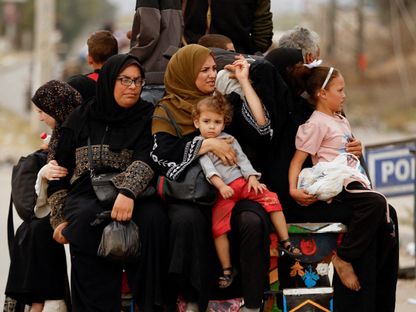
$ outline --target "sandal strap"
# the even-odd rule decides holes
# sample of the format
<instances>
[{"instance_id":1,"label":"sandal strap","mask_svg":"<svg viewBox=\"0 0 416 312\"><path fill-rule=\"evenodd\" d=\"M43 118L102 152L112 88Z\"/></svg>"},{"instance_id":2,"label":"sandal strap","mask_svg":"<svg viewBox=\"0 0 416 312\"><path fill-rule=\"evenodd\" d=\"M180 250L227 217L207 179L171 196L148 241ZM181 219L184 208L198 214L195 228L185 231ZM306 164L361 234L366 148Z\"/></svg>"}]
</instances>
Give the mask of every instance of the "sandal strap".
<instances>
[{"instance_id":1,"label":"sandal strap","mask_svg":"<svg viewBox=\"0 0 416 312\"><path fill-rule=\"evenodd\" d=\"M223 276L229 276L233 275L234 270L233 267L227 267L222 269L223 272ZM225 274L225 272L229 272L229 274Z\"/></svg>"},{"instance_id":2,"label":"sandal strap","mask_svg":"<svg viewBox=\"0 0 416 312\"><path fill-rule=\"evenodd\" d=\"M284 240L282 240L278 243L283 246L287 243L289 243L291 246L291 240L288 238Z\"/></svg>"}]
</instances>

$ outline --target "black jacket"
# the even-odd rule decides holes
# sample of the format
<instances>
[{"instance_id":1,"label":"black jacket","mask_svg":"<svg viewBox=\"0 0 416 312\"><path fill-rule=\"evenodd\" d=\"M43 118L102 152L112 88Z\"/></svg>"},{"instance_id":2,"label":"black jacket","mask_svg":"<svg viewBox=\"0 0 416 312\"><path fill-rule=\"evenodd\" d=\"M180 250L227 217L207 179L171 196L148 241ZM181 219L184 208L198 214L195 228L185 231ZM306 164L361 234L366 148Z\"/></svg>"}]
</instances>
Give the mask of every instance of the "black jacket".
<instances>
[{"instance_id":1,"label":"black jacket","mask_svg":"<svg viewBox=\"0 0 416 312\"><path fill-rule=\"evenodd\" d=\"M259 52L265 52L272 43L273 31L273 27L272 14L270 10L270 0L211 0L210 8L207 0L187 0L184 12L184 24L185 22L184 37L186 43L197 43L200 37L207 33L215 33L225 35L231 39L235 47L237 52L252 54ZM210 18L208 17L210 12Z\"/></svg>"}]
</instances>

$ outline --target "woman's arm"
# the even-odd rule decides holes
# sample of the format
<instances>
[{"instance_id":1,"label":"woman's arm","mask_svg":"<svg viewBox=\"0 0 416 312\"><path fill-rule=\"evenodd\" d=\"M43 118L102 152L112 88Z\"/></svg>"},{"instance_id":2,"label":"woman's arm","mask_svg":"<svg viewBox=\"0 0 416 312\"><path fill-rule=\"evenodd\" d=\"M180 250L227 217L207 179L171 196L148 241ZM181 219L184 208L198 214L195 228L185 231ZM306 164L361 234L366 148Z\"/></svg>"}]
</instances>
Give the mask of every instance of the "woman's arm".
<instances>
[{"instance_id":1,"label":"woman's arm","mask_svg":"<svg viewBox=\"0 0 416 312\"><path fill-rule=\"evenodd\" d=\"M241 87L243 93L248 105L248 107L255 121L259 126L263 126L268 123L268 119L263 105L259 97L254 89L251 84L249 77L249 70L250 66L247 61L242 55L238 55L234 63L226 66L225 69L230 70L238 81Z\"/></svg>"},{"instance_id":2,"label":"woman's arm","mask_svg":"<svg viewBox=\"0 0 416 312\"><path fill-rule=\"evenodd\" d=\"M302 169L302 166L304 162L309 155L309 154L303 151L296 150L289 167L289 190L290 194L294 200L298 203L303 206L307 206L317 201L318 200L314 196L309 194L305 191L297 188L298 177Z\"/></svg>"},{"instance_id":3,"label":"woman's arm","mask_svg":"<svg viewBox=\"0 0 416 312\"><path fill-rule=\"evenodd\" d=\"M75 165L75 141L74 134L69 128L61 128L61 132L59 141L56 152L56 162L60 164L63 167L68 169L68 175L57 180L50 180L48 186L48 201L51 207L51 214L50 221L53 228L55 228L61 223L65 222L63 215L63 206L67 196L68 190L70 186L70 178L72 175Z\"/></svg>"},{"instance_id":4,"label":"woman's arm","mask_svg":"<svg viewBox=\"0 0 416 312\"><path fill-rule=\"evenodd\" d=\"M229 137L224 138L214 138L204 139L198 152L199 156L206 154L207 152L211 152L221 159L222 162L226 165L233 165L237 163L237 156L235 151L232 147L232 144L235 138Z\"/></svg>"},{"instance_id":5,"label":"woman's arm","mask_svg":"<svg viewBox=\"0 0 416 312\"><path fill-rule=\"evenodd\" d=\"M362 145L361 141L355 138L353 138L347 143L346 144L346 152L353 154L358 157L361 157L362 155Z\"/></svg>"},{"instance_id":6,"label":"woman's arm","mask_svg":"<svg viewBox=\"0 0 416 312\"><path fill-rule=\"evenodd\" d=\"M135 146L133 156L133 161L124 172L120 173L113 181L115 185L119 190L119 193L112 208L111 217L118 221L126 221L131 219L134 207L134 200L143 192L144 192L151 182L154 176L154 164L151 160L150 155L153 143L153 139L151 135L151 123L149 122L146 130L138 140Z\"/></svg>"},{"instance_id":7,"label":"woman's arm","mask_svg":"<svg viewBox=\"0 0 416 312\"><path fill-rule=\"evenodd\" d=\"M180 138L164 132L160 132L153 135L154 141L151 157L156 164L158 170L168 178L172 180L177 179L189 164L201 155L211 152L215 154L226 164L236 164L236 157L231 145L232 139L223 139L219 138L205 139L201 137L195 136L196 133Z\"/></svg>"}]
</instances>

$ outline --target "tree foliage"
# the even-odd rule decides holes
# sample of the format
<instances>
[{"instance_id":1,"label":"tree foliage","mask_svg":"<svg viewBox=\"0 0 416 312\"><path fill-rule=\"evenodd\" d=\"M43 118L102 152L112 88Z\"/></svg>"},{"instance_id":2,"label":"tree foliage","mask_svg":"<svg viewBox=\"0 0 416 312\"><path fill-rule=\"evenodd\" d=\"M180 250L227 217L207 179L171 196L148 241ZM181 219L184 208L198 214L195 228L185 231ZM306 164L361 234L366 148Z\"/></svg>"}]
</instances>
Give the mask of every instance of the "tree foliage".
<instances>
[{"instance_id":1,"label":"tree foliage","mask_svg":"<svg viewBox=\"0 0 416 312\"><path fill-rule=\"evenodd\" d=\"M113 6L106 1L100 0L70 0L72 1L64 0L56 0L57 10L57 27L61 32L63 37L62 40L69 43L76 37L85 26L91 23L99 25L102 25L113 19L115 10Z\"/></svg>"},{"instance_id":2,"label":"tree foliage","mask_svg":"<svg viewBox=\"0 0 416 312\"><path fill-rule=\"evenodd\" d=\"M414 0L371 0L377 8L378 10L381 21L386 22L390 22L391 12L392 7L395 10L399 10L399 5L409 11L416 6L416 4Z\"/></svg>"},{"instance_id":3,"label":"tree foliage","mask_svg":"<svg viewBox=\"0 0 416 312\"><path fill-rule=\"evenodd\" d=\"M89 24L95 24L100 26L111 21L114 17L115 8L106 0L56 0L56 26L62 35L62 41L70 44L82 30L85 27ZM19 33L30 32L33 37L35 14L35 0L26 0L26 2L19 4L20 16L18 25Z\"/></svg>"}]
</instances>

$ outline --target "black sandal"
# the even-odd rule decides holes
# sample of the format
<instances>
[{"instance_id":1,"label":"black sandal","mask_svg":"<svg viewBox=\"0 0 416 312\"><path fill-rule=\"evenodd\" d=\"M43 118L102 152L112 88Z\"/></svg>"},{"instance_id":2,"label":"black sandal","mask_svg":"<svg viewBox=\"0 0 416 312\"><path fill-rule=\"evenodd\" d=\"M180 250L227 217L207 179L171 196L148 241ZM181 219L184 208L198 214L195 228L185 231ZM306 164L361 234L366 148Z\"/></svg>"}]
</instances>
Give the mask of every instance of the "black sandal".
<instances>
[{"instance_id":1,"label":"black sandal","mask_svg":"<svg viewBox=\"0 0 416 312\"><path fill-rule=\"evenodd\" d=\"M219 277L219 288L226 288L230 286L236 274L236 269L235 271L233 267L226 267L228 268L223 268L222 271L223 271L222 276Z\"/></svg>"},{"instance_id":2,"label":"black sandal","mask_svg":"<svg viewBox=\"0 0 416 312\"><path fill-rule=\"evenodd\" d=\"M288 255L292 257L297 258L303 255L299 248L293 246L289 238L279 242L279 249L282 253L286 253ZM298 250L298 252L295 251Z\"/></svg>"}]
</instances>

